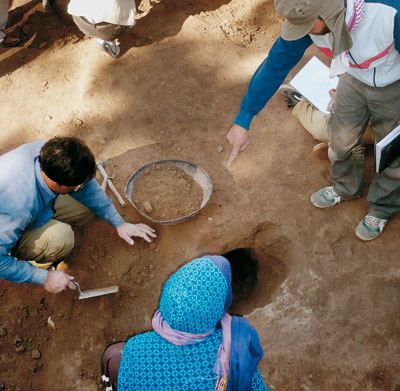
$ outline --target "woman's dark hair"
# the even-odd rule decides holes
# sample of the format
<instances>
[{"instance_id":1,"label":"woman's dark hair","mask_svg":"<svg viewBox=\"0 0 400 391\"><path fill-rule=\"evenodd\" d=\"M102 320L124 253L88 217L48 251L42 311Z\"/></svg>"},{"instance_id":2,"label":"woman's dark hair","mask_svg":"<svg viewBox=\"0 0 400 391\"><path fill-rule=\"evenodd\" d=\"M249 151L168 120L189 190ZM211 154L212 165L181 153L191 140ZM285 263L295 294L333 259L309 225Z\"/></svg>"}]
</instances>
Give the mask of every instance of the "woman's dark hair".
<instances>
[{"instance_id":1,"label":"woman's dark hair","mask_svg":"<svg viewBox=\"0 0 400 391\"><path fill-rule=\"evenodd\" d=\"M40 151L39 160L41 169L48 177L59 185L70 186L77 186L93 178L95 174L96 167L94 155L82 140L74 137L54 137L43 145Z\"/></svg>"}]
</instances>

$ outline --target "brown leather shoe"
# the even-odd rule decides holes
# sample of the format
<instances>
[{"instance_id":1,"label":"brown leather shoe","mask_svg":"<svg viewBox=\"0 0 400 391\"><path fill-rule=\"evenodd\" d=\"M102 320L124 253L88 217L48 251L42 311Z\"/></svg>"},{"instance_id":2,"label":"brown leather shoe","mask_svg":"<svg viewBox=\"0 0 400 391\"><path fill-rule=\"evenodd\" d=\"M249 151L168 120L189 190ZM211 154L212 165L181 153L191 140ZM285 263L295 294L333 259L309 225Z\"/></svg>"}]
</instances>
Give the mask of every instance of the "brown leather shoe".
<instances>
[{"instance_id":1,"label":"brown leather shoe","mask_svg":"<svg viewBox=\"0 0 400 391\"><path fill-rule=\"evenodd\" d=\"M318 144L313 147L312 152L318 159L323 160L329 160L328 153L328 148L329 148L327 143L326 143L323 142Z\"/></svg>"},{"instance_id":2,"label":"brown leather shoe","mask_svg":"<svg viewBox=\"0 0 400 391\"><path fill-rule=\"evenodd\" d=\"M63 261L62 261L58 263L56 267L56 270L60 271L64 271L63 272L68 274L69 268L67 264Z\"/></svg>"}]
</instances>

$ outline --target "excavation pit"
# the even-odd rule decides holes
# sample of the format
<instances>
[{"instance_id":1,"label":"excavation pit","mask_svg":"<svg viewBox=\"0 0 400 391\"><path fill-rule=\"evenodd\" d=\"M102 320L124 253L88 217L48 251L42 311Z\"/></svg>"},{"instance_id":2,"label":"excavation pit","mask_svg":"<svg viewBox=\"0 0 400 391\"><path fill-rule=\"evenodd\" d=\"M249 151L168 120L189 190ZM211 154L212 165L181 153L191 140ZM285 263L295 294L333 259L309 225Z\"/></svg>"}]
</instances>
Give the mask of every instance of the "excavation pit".
<instances>
[{"instance_id":1,"label":"excavation pit","mask_svg":"<svg viewBox=\"0 0 400 391\"><path fill-rule=\"evenodd\" d=\"M249 248L237 248L222 255L227 258L231 264L232 278L232 290L233 294L231 312L235 314L242 315L250 313L255 309L263 306L269 303L274 292L284 279L286 275L286 269L284 263L269 254L257 249Z\"/></svg>"}]
</instances>

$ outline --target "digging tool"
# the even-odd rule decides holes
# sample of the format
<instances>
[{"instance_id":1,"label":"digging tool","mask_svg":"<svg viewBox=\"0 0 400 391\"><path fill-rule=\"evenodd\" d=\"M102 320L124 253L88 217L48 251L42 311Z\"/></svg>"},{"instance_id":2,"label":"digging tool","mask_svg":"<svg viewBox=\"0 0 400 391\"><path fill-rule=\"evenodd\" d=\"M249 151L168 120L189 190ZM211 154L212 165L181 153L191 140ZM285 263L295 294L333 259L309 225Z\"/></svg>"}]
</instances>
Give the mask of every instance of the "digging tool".
<instances>
[{"instance_id":1,"label":"digging tool","mask_svg":"<svg viewBox=\"0 0 400 391\"><path fill-rule=\"evenodd\" d=\"M126 203L112 182L112 179L114 179L115 175L114 163L113 163L112 159L108 159L97 163L97 167L100 172L104 178L102 185L103 190L105 190L107 185L108 185L121 205L122 207L126 206ZM111 165L112 169L112 174L108 175L105 169L106 165Z\"/></svg>"},{"instance_id":2,"label":"digging tool","mask_svg":"<svg viewBox=\"0 0 400 391\"><path fill-rule=\"evenodd\" d=\"M79 299L84 299L99 296L115 293L119 292L119 287L115 286L104 288L95 289L86 291L82 291L78 282L74 281L72 281L73 284L77 286L79 293Z\"/></svg>"}]
</instances>

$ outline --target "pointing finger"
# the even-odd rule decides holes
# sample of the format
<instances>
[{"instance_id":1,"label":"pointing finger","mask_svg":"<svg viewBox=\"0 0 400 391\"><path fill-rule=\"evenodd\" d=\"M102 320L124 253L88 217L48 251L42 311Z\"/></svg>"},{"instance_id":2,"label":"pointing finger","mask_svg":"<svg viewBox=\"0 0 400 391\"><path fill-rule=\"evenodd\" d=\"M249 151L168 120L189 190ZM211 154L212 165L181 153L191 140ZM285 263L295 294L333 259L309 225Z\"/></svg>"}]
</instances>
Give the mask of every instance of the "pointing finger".
<instances>
[{"instance_id":1,"label":"pointing finger","mask_svg":"<svg viewBox=\"0 0 400 391\"><path fill-rule=\"evenodd\" d=\"M239 148L233 147L233 148L228 161L227 164L228 166L232 166L231 165L238 155L239 153Z\"/></svg>"}]
</instances>

